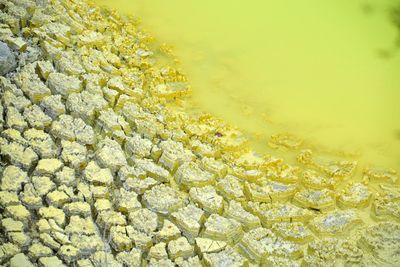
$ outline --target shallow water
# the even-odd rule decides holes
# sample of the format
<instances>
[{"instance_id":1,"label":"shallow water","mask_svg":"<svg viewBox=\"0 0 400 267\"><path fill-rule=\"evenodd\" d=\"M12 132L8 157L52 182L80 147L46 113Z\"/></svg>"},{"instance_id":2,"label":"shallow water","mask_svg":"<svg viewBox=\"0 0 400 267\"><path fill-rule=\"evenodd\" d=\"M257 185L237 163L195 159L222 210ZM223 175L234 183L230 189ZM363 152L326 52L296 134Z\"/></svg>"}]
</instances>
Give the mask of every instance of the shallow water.
<instances>
[{"instance_id":1,"label":"shallow water","mask_svg":"<svg viewBox=\"0 0 400 267\"><path fill-rule=\"evenodd\" d=\"M122 11L142 18L142 23L158 40L172 45L192 85L194 100L198 106L236 125L251 137L258 151L269 152L267 141L270 135L282 132L288 132L305 139L307 145L316 145L320 150L343 151L356 154L363 163L400 169L400 55L394 47L398 32L389 19L389 9L397 1L389 0L328 0L324 1L314 0L249 1L207 0L200 1L170 0L116 0L112 1L98 0L98 3L110 5Z\"/></svg>"}]
</instances>

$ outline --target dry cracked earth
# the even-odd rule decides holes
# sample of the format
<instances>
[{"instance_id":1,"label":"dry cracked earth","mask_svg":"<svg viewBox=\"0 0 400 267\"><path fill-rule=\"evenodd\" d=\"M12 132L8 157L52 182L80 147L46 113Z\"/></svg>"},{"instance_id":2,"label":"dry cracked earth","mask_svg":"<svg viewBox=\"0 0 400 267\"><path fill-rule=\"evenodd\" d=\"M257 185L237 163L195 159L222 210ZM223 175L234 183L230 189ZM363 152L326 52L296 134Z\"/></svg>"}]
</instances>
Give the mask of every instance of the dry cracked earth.
<instances>
[{"instance_id":1,"label":"dry cracked earth","mask_svg":"<svg viewBox=\"0 0 400 267\"><path fill-rule=\"evenodd\" d=\"M297 163L293 165L269 155L259 155L253 152L240 132L206 113L189 113L185 108L190 90L184 75L176 68L158 63L157 56L172 56L169 47L161 45L154 48L151 36L141 30L136 20L85 1L71 0L0 0L0 156L0 266L36 266L50 267L63 266L289 266L400 266L400 191L396 172L368 167L355 176L358 162L321 157L309 149L299 149L300 141L289 135L276 135L271 138L270 146L297 152Z\"/></svg>"}]
</instances>

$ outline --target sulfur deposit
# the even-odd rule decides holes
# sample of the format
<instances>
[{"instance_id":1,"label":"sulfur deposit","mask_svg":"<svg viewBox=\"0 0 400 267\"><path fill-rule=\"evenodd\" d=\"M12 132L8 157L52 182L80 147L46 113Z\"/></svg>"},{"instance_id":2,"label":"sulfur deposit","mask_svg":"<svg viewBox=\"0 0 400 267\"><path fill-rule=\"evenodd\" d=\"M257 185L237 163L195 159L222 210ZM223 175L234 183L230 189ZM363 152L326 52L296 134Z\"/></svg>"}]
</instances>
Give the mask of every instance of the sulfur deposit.
<instances>
[{"instance_id":1,"label":"sulfur deposit","mask_svg":"<svg viewBox=\"0 0 400 267\"><path fill-rule=\"evenodd\" d=\"M141 30L136 20L84 1L72 0L0 0L0 131L0 266L81 266L300 266L400 266L400 189L396 171L368 167L357 173L358 162L320 156L310 149L300 148L301 141L289 136L272 136L270 146L297 152L297 164L291 164L271 155L259 155L250 148L245 137L237 130L208 114L190 111L190 88L182 72L171 65L162 64L161 57L171 57L167 47L153 45L151 36Z\"/></svg>"}]
</instances>

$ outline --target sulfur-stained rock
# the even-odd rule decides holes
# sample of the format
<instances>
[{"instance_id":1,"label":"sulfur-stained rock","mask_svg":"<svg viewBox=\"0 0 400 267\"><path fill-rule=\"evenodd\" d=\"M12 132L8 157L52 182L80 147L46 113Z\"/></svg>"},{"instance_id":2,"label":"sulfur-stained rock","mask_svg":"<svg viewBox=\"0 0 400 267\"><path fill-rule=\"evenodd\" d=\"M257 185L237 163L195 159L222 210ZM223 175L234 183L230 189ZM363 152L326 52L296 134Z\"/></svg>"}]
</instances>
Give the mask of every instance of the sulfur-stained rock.
<instances>
[{"instance_id":1,"label":"sulfur-stained rock","mask_svg":"<svg viewBox=\"0 0 400 267\"><path fill-rule=\"evenodd\" d=\"M177 226L170 221L166 219L165 219L163 223L163 225L161 229L156 233L156 237L155 237L158 242L167 242L169 241L177 238L180 237L181 233L181 232Z\"/></svg>"},{"instance_id":2,"label":"sulfur-stained rock","mask_svg":"<svg viewBox=\"0 0 400 267\"><path fill-rule=\"evenodd\" d=\"M215 189L211 186L206 186L204 187L199 188L195 187L192 187L189 192L190 199L195 203L199 205L202 209L209 213L221 213L223 209L223 198L219 195L217 194Z\"/></svg>"},{"instance_id":3,"label":"sulfur-stained rock","mask_svg":"<svg viewBox=\"0 0 400 267\"><path fill-rule=\"evenodd\" d=\"M329 210L334 209L335 205L335 198L333 192L327 189L315 190L311 189L307 189L296 193L293 199L293 203L303 208L308 208L325 211Z\"/></svg>"},{"instance_id":4,"label":"sulfur-stained rock","mask_svg":"<svg viewBox=\"0 0 400 267\"><path fill-rule=\"evenodd\" d=\"M62 262L59 258L55 256L50 256L52 257L41 257L38 262L40 267L66 267L66 265L62 263Z\"/></svg>"},{"instance_id":5,"label":"sulfur-stained rock","mask_svg":"<svg viewBox=\"0 0 400 267\"><path fill-rule=\"evenodd\" d=\"M0 245L0 263L2 264L9 260L12 257L17 254L20 250L17 246L11 243L5 243Z\"/></svg>"},{"instance_id":6,"label":"sulfur-stained rock","mask_svg":"<svg viewBox=\"0 0 400 267\"><path fill-rule=\"evenodd\" d=\"M7 235L8 240L9 240L16 245L22 249L26 249L25 248L30 245L31 239L26 233L22 232L9 232Z\"/></svg>"},{"instance_id":7,"label":"sulfur-stained rock","mask_svg":"<svg viewBox=\"0 0 400 267\"><path fill-rule=\"evenodd\" d=\"M146 233L150 233L155 232L158 227L158 218L157 214L147 209L143 208L129 213L129 217L130 225L131 225L137 230L142 231Z\"/></svg>"},{"instance_id":8,"label":"sulfur-stained rock","mask_svg":"<svg viewBox=\"0 0 400 267\"><path fill-rule=\"evenodd\" d=\"M139 267L141 266L142 252L141 250L136 248L132 248L129 252L122 252L117 254L116 259L117 261L125 266L132 267Z\"/></svg>"},{"instance_id":9,"label":"sulfur-stained rock","mask_svg":"<svg viewBox=\"0 0 400 267\"><path fill-rule=\"evenodd\" d=\"M52 190L54 190L56 186L51 180L48 176L33 176L32 179L32 183L34 187L36 192L39 196L43 196L45 195Z\"/></svg>"},{"instance_id":10,"label":"sulfur-stained rock","mask_svg":"<svg viewBox=\"0 0 400 267\"><path fill-rule=\"evenodd\" d=\"M193 153L189 150L183 147L183 143L170 140L160 142L159 146L162 151L161 158L160 156L159 163L162 164L166 168L174 173L178 166L182 165L184 163L193 161L195 157Z\"/></svg>"},{"instance_id":11,"label":"sulfur-stained rock","mask_svg":"<svg viewBox=\"0 0 400 267\"><path fill-rule=\"evenodd\" d=\"M52 158L57 157L59 153L59 149L56 145L54 141L51 136L42 130L38 130L33 128L25 131L23 135L25 139L36 154L41 158Z\"/></svg>"},{"instance_id":12,"label":"sulfur-stained rock","mask_svg":"<svg viewBox=\"0 0 400 267\"><path fill-rule=\"evenodd\" d=\"M188 188L195 187L201 187L212 184L214 182L214 178L212 174L204 171L200 169L200 168L196 163L192 162L188 163L186 163L181 165L177 170L175 176L177 183L182 185Z\"/></svg>"},{"instance_id":13,"label":"sulfur-stained rock","mask_svg":"<svg viewBox=\"0 0 400 267\"><path fill-rule=\"evenodd\" d=\"M123 213L128 214L128 213L141 208L142 206L138 199L138 195L134 192L132 191L128 191L123 188L122 188L117 192L116 197L116 204L117 210Z\"/></svg>"},{"instance_id":14,"label":"sulfur-stained rock","mask_svg":"<svg viewBox=\"0 0 400 267\"><path fill-rule=\"evenodd\" d=\"M63 114L65 114L66 110L64 105L61 99L61 95L51 95L43 98L40 104L40 106L44 111L47 115L54 119Z\"/></svg>"},{"instance_id":15,"label":"sulfur-stained rock","mask_svg":"<svg viewBox=\"0 0 400 267\"><path fill-rule=\"evenodd\" d=\"M77 260L80 255L80 253L78 249L71 245L64 245L62 246L61 246L57 253L61 259L63 259L66 263L70 264L75 261Z\"/></svg>"},{"instance_id":16,"label":"sulfur-stained rock","mask_svg":"<svg viewBox=\"0 0 400 267\"><path fill-rule=\"evenodd\" d=\"M358 208L362 208L368 206L370 202L372 196L372 192L369 190L367 186L361 183L349 183L342 191L338 196L337 199L338 205L342 207Z\"/></svg>"},{"instance_id":17,"label":"sulfur-stained rock","mask_svg":"<svg viewBox=\"0 0 400 267\"><path fill-rule=\"evenodd\" d=\"M7 107L5 119L6 124L5 125L10 128L14 128L21 132L28 127L28 125L23 116L15 107L11 106L10 106L8 107Z\"/></svg>"},{"instance_id":18,"label":"sulfur-stained rock","mask_svg":"<svg viewBox=\"0 0 400 267\"><path fill-rule=\"evenodd\" d=\"M94 205L95 209L97 213L100 213L104 211L108 211L112 210L113 207L111 201L107 199L97 199Z\"/></svg>"},{"instance_id":19,"label":"sulfur-stained rock","mask_svg":"<svg viewBox=\"0 0 400 267\"><path fill-rule=\"evenodd\" d=\"M50 73L47 80L47 86L49 87L53 94L59 94L63 97L67 97L69 94L74 93L79 93L82 89L81 81L75 77L66 75L61 73L57 73L53 72L55 73Z\"/></svg>"},{"instance_id":20,"label":"sulfur-stained rock","mask_svg":"<svg viewBox=\"0 0 400 267\"><path fill-rule=\"evenodd\" d=\"M3 230L5 233L12 232L23 232L24 228L24 226L22 222L15 220L11 218L6 218L1 220L1 226Z\"/></svg>"},{"instance_id":21,"label":"sulfur-stained rock","mask_svg":"<svg viewBox=\"0 0 400 267\"><path fill-rule=\"evenodd\" d=\"M132 178L145 179L147 176L147 172L139 167L130 166L126 165L126 166L121 167L119 171L118 172L118 177L121 182L125 182L128 178Z\"/></svg>"},{"instance_id":22,"label":"sulfur-stained rock","mask_svg":"<svg viewBox=\"0 0 400 267\"><path fill-rule=\"evenodd\" d=\"M303 243L311 241L313 238L311 231L301 222L280 222L282 223L277 223L272 226L272 230L279 236L286 240L293 241L299 243Z\"/></svg>"},{"instance_id":23,"label":"sulfur-stained rock","mask_svg":"<svg viewBox=\"0 0 400 267\"><path fill-rule=\"evenodd\" d=\"M157 260L153 258L151 259L150 260L148 266L151 267L173 267L176 265L169 259L165 259Z\"/></svg>"},{"instance_id":24,"label":"sulfur-stained rock","mask_svg":"<svg viewBox=\"0 0 400 267\"><path fill-rule=\"evenodd\" d=\"M78 93L69 94L66 102L66 106L68 110L72 116L80 118L84 121L89 124L93 123L96 116L99 112L107 107L107 103L102 96L97 94L93 94L87 91L82 91L84 92Z\"/></svg>"},{"instance_id":25,"label":"sulfur-stained rock","mask_svg":"<svg viewBox=\"0 0 400 267\"><path fill-rule=\"evenodd\" d=\"M320 235L339 235L343 234L348 230L357 225L363 223L355 210L346 210L342 211L340 210L336 210L330 212L326 214L323 214L315 218L310 222L309 227L316 233Z\"/></svg>"},{"instance_id":26,"label":"sulfur-stained rock","mask_svg":"<svg viewBox=\"0 0 400 267\"><path fill-rule=\"evenodd\" d=\"M148 259L154 259L159 260L164 259L168 259L168 256L166 248L166 243L162 242L160 242L151 247L148 254Z\"/></svg>"},{"instance_id":27,"label":"sulfur-stained rock","mask_svg":"<svg viewBox=\"0 0 400 267\"><path fill-rule=\"evenodd\" d=\"M96 185L105 185L109 186L113 181L113 176L109 168L101 168L93 161L91 161L86 167L84 171L84 176L87 181Z\"/></svg>"},{"instance_id":28,"label":"sulfur-stained rock","mask_svg":"<svg viewBox=\"0 0 400 267\"><path fill-rule=\"evenodd\" d=\"M63 167L63 163L59 160L54 158L52 159L45 159L39 160L39 161L35 169L35 173L36 175L45 176L45 175L54 176L56 172L57 172Z\"/></svg>"},{"instance_id":29,"label":"sulfur-stained rock","mask_svg":"<svg viewBox=\"0 0 400 267\"><path fill-rule=\"evenodd\" d=\"M104 248L108 245L101 239L100 235L91 235L89 236L81 234L72 234L70 240L71 240L71 244L79 250L82 256L90 255L96 252L97 251L104 250Z\"/></svg>"},{"instance_id":30,"label":"sulfur-stained rock","mask_svg":"<svg viewBox=\"0 0 400 267\"><path fill-rule=\"evenodd\" d=\"M39 236L39 238L43 244L49 247L54 250L58 250L59 249L61 245L56 241L54 239L49 233L40 233Z\"/></svg>"},{"instance_id":31,"label":"sulfur-stained rock","mask_svg":"<svg viewBox=\"0 0 400 267\"><path fill-rule=\"evenodd\" d=\"M15 142L24 146L28 146L27 140L24 139L19 131L15 129L10 128L3 131L2 130L1 136L9 142Z\"/></svg>"},{"instance_id":32,"label":"sulfur-stained rock","mask_svg":"<svg viewBox=\"0 0 400 267\"><path fill-rule=\"evenodd\" d=\"M124 148L128 155L132 155L138 158L150 157L151 151L153 144L150 140L143 138L139 135L134 133L132 136L127 137L124 147Z\"/></svg>"},{"instance_id":33,"label":"sulfur-stained rock","mask_svg":"<svg viewBox=\"0 0 400 267\"><path fill-rule=\"evenodd\" d=\"M148 176L160 182L167 182L169 181L171 176L169 172L167 170L153 162L151 159L135 159L134 162L135 166L145 171L146 171L147 175Z\"/></svg>"},{"instance_id":34,"label":"sulfur-stained rock","mask_svg":"<svg viewBox=\"0 0 400 267\"><path fill-rule=\"evenodd\" d=\"M56 190L51 192L46 195L46 200L49 206L52 206L60 208L61 207L66 203L70 201L70 197L63 191Z\"/></svg>"},{"instance_id":35,"label":"sulfur-stained rock","mask_svg":"<svg viewBox=\"0 0 400 267\"><path fill-rule=\"evenodd\" d=\"M22 253L18 253L20 254L17 254L13 257L10 259L9 266L12 267L34 267L35 265L29 260L27 256Z\"/></svg>"},{"instance_id":36,"label":"sulfur-stained rock","mask_svg":"<svg viewBox=\"0 0 400 267\"><path fill-rule=\"evenodd\" d=\"M73 203L68 203L63 206L63 209L65 213L69 216L78 215L78 216L87 217L91 215L91 208L89 204L85 202L71 202Z\"/></svg>"},{"instance_id":37,"label":"sulfur-stained rock","mask_svg":"<svg viewBox=\"0 0 400 267\"><path fill-rule=\"evenodd\" d=\"M374 182L390 184L396 183L398 179L397 173L395 170L391 169L385 169L374 167L368 167L363 170L363 176L372 182Z\"/></svg>"},{"instance_id":38,"label":"sulfur-stained rock","mask_svg":"<svg viewBox=\"0 0 400 267\"><path fill-rule=\"evenodd\" d=\"M51 133L56 137L64 140L73 141L77 141L78 143L86 145L86 144L91 145L95 143L95 137L94 132L91 126L86 124L82 119L78 118L73 118L72 116L63 114L59 116L58 120L53 122L51 128Z\"/></svg>"},{"instance_id":39,"label":"sulfur-stained rock","mask_svg":"<svg viewBox=\"0 0 400 267\"><path fill-rule=\"evenodd\" d=\"M256 216L245 210L240 203L233 200L231 200L228 206L225 211L225 215L229 218L231 218L241 223L244 229L249 230L255 228L262 226L261 225L260 219Z\"/></svg>"},{"instance_id":40,"label":"sulfur-stained rock","mask_svg":"<svg viewBox=\"0 0 400 267\"><path fill-rule=\"evenodd\" d=\"M233 219L229 219L221 216L217 214L211 214L207 219L204 225L206 227L202 233L202 237L210 238L217 240L226 241L229 243L237 243L241 238L243 234L243 231L240 223L239 223Z\"/></svg>"},{"instance_id":41,"label":"sulfur-stained rock","mask_svg":"<svg viewBox=\"0 0 400 267\"><path fill-rule=\"evenodd\" d=\"M14 142L7 144L1 146L1 152L0 150L1 155L7 157L12 164L21 168L25 170L29 170L32 166L38 159L37 155L32 148L28 147L29 148L25 148L24 146Z\"/></svg>"},{"instance_id":42,"label":"sulfur-stained rock","mask_svg":"<svg viewBox=\"0 0 400 267\"><path fill-rule=\"evenodd\" d=\"M18 221L21 221L27 224L31 216L31 215L28 209L24 206L20 204L18 205L10 205L5 208L4 213L5 215L10 217Z\"/></svg>"},{"instance_id":43,"label":"sulfur-stained rock","mask_svg":"<svg viewBox=\"0 0 400 267\"><path fill-rule=\"evenodd\" d=\"M370 226L364 230L362 235L358 242L359 247L366 251L371 251L373 260L372 262L366 262L366 264L381 264L382 266L387 265L391 265L396 266L400 261L399 252L399 248L398 244L400 235L400 225L397 223L388 222L384 222L374 225Z\"/></svg>"},{"instance_id":44,"label":"sulfur-stained rock","mask_svg":"<svg viewBox=\"0 0 400 267\"><path fill-rule=\"evenodd\" d=\"M39 75L41 79L46 80L47 80L48 77L50 73L54 72L54 68L51 62L47 61L38 61L36 65L36 71L38 75Z\"/></svg>"},{"instance_id":45,"label":"sulfur-stained rock","mask_svg":"<svg viewBox=\"0 0 400 267\"><path fill-rule=\"evenodd\" d=\"M116 261L113 255L113 254L105 252L106 251L98 251L96 252L90 256L90 260L91 260L94 266L98 267L103 266L122 267L124 266L117 261Z\"/></svg>"},{"instance_id":46,"label":"sulfur-stained rock","mask_svg":"<svg viewBox=\"0 0 400 267\"><path fill-rule=\"evenodd\" d=\"M105 198L110 198L111 193L110 192L108 187L106 186L101 185L97 186L93 185L90 185L90 190L94 199Z\"/></svg>"},{"instance_id":47,"label":"sulfur-stained rock","mask_svg":"<svg viewBox=\"0 0 400 267\"><path fill-rule=\"evenodd\" d=\"M75 184L76 183L75 170L71 168L64 166L61 171L56 172L56 173L53 179L58 185L65 185L70 186Z\"/></svg>"},{"instance_id":48,"label":"sulfur-stained rock","mask_svg":"<svg viewBox=\"0 0 400 267\"><path fill-rule=\"evenodd\" d=\"M153 234L149 234L142 231L137 230L133 227L130 225L126 227L126 230L129 237L130 238L134 241L135 247L136 247L144 251L146 251L150 249L150 248L153 244L153 238L152 240Z\"/></svg>"},{"instance_id":49,"label":"sulfur-stained rock","mask_svg":"<svg viewBox=\"0 0 400 267\"><path fill-rule=\"evenodd\" d=\"M250 200L258 202L264 202L285 201L291 199L297 190L297 185L284 184L273 181L261 180L257 183L245 182L244 186L244 190L246 197Z\"/></svg>"},{"instance_id":50,"label":"sulfur-stained rock","mask_svg":"<svg viewBox=\"0 0 400 267\"><path fill-rule=\"evenodd\" d=\"M192 245L190 245L186 237L180 237L179 239L173 240L168 243L168 254L171 259L175 259L179 257L186 258L190 257L194 254L194 249Z\"/></svg>"},{"instance_id":51,"label":"sulfur-stained rock","mask_svg":"<svg viewBox=\"0 0 400 267\"><path fill-rule=\"evenodd\" d=\"M175 260L175 264L180 267L201 267L203 266L200 261L198 256L193 256L186 259L180 257L176 259Z\"/></svg>"},{"instance_id":52,"label":"sulfur-stained rock","mask_svg":"<svg viewBox=\"0 0 400 267\"><path fill-rule=\"evenodd\" d=\"M76 263L77 267L94 267L93 263L89 260L91 259L79 259Z\"/></svg>"},{"instance_id":53,"label":"sulfur-stained rock","mask_svg":"<svg viewBox=\"0 0 400 267\"><path fill-rule=\"evenodd\" d=\"M30 257L36 260L39 258L44 257L48 257L52 256L53 252L52 249L46 246L39 242L33 244L29 247L28 254Z\"/></svg>"},{"instance_id":54,"label":"sulfur-stained rock","mask_svg":"<svg viewBox=\"0 0 400 267\"><path fill-rule=\"evenodd\" d=\"M86 161L87 151L86 147L76 142L65 141L61 141L62 150L61 154L61 158L64 162L64 164L68 165L73 168L75 169L79 169L83 168L86 164Z\"/></svg>"},{"instance_id":55,"label":"sulfur-stained rock","mask_svg":"<svg viewBox=\"0 0 400 267\"><path fill-rule=\"evenodd\" d=\"M29 209L38 209L43 205L43 201L42 197L38 194L33 184L29 183L24 186L24 190L20 193L20 199L22 203L23 204Z\"/></svg>"},{"instance_id":56,"label":"sulfur-stained rock","mask_svg":"<svg viewBox=\"0 0 400 267\"><path fill-rule=\"evenodd\" d=\"M0 191L0 207L4 209L7 206L12 205L16 205L20 203L19 199L18 198L18 194L14 191Z\"/></svg>"},{"instance_id":57,"label":"sulfur-stained rock","mask_svg":"<svg viewBox=\"0 0 400 267\"><path fill-rule=\"evenodd\" d=\"M1 190L10 191L17 191L21 190L23 184L28 182L29 180L26 172L15 166L10 165L5 168L2 174L1 185Z\"/></svg>"},{"instance_id":58,"label":"sulfur-stained rock","mask_svg":"<svg viewBox=\"0 0 400 267\"><path fill-rule=\"evenodd\" d=\"M181 197L176 190L170 187L163 184L161 184L153 187L149 190L145 192L142 199L145 206L149 209L155 212L159 213L163 215L167 215L175 211L183 206L183 201Z\"/></svg>"},{"instance_id":59,"label":"sulfur-stained rock","mask_svg":"<svg viewBox=\"0 0 400 267\"><path fill-rule=\"evenodd\" d=\"M52 119L41 110L39 106L35 105L32 105L32 106L25 108L23 115L25 119L29 124L29 126L33 128L42 129L46 128L51 125Z\"/></svg>"},{"instance_id":60,"label":"sulfur-stained rock","mask_svg":"<svg viewBox=\"0 0 400 267\"><path fill-rule=\"evenodd\" d=\"M96 157L97 161L101 167L105 168L109 168L112 172L116 172L117 171L123 166L127 165L127 162L124 154L122 150L120 145L115 141L108 138L103 139L98 145L98 148L96 152Z\"/></svg>"},{"instance_id":61,"label":"sulfur-stained rock","mask_svg":"<svg viewBox=\"0 0 400 267\"><path fill-rule=\"evenodd\" d=\"M126 122L123 116L117 114L110 108L100 111L100 115L97 119L96 122L96 128L107 136L112 136L114 131L115 132L122 131L125 135L129 135L132 131L130 127L129 123Z\"/></svg>"},{"instance_id":62,"label":"sulfur-stained rock","mask_svg":"<svg viewBox=\"0 0 400 267\"><path fill-rule=\"evenodd\" d=\"M223 250L227 247L227 243L223 241L219 241L207 238L203 238L199 237L195 239L196 247L196 252L201 256L205 253L215 253L219 252Z\"/></svg>"},{"instance_id":63,"label":"sulfur-stained rock","mask_svg":"<svg viewBox=\"0 0 400 267\"><path fill-rule=\"evenodd\" d=\"M249 262L245 257L241 255L232 248L230 247L220 252L216 253L214 253L204 254L203 259L204 264L207 266L217 267L218 266L228 266L237 267L248 266Z\"/></svg>"},{"instance_id":64,"label":"sulfur-stained rock","mask_svg":"<svg viewBox=\"0 0 400 267\"><path fill-rule=\"evenodd\" d=\"M292 242L283 240L275 235L271 230L264 228L257 228L250 231L244 235L242 240L240 243L240 247L245 253L248 256L256 262L260 262L263 258L269 255L273 255L290 258L299 258L302 254L302 250L300 246Z\"/></svg>"},{"instance_id":65,"label":"sulfur-stained rock","mask_svg":"<svg viewBox=\"0 0 400 267\"><path fill-rule=\"evenodd\" d=\"M247 209L259 217L261 221L263 226L270 226L274 223L279 222L307 222L314 217L314 213L309 210L301 208L289 203L269 203L247 202Z\"/></svg>"},{"instance_id":66,"label":"sulfur-stained rock","mask_svg":"<svg viewBox=\"0 0 400 267\"><path fill-rule=\"evenodd\" d=\"M64 212L60 209L51 206L49 207L44 207L40 208L38 212L41 217L47 219L54 219L55 222L60 226L64 226L65 222L65 216Z\"/></svg>"},{"instance_id":67,"label":"sulfur-stained rock","mask_svg":"<svg viewBox=\"0 0 400 267\"><path fill-rule=\"evenodd\" d=\"M188 238L191 239L198 236L201 226L205 219L205 212L201 209L191 204L187 205L189 206L184 207L173 213L172 213L171 217L173 221Z\"/></svg>"},{"instance_id":68,"label":"sulfur-stained rock","mask_svg":"<svg viewBox=\"0 0 400 267\"><path fill-rule=\"evenodd\" d=\"M122 213L110 210L107 210L102 212L97 216L96 223L103 227L109 228L110 227L114 225L126 225L127 221L126 222L126 218Z\"/></svg>"},{"instance_id":69,"label":"sulfur-stained rock","mask_svg":"<svg viewBox=\"0 0 400 267\"><path fill-rule=\"evenodd\" d=\"M125 226L113 226L110 228L110 232L111 246L117 251L129 251L133 246L133 241L127 234Z\"/></svg>"}]
</instances>

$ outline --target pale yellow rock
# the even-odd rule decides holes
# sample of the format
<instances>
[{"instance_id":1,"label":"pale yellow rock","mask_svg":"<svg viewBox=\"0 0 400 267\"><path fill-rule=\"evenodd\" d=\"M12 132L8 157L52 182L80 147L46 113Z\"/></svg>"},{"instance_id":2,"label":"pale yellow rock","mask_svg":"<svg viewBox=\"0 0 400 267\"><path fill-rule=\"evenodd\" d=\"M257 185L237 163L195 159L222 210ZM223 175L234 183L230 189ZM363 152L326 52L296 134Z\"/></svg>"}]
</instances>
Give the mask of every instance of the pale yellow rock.
<instances>
[{"instance_id":1,"label":"pale yellow rock","mask_svg":"<svg viewBox=\"0 0 400 267\"><path fill-rule=\"evenodd\" d=\"M50 257L41 257L38 262L40 267L66 267L66 265L62 263L62 262L58 257L54 256Z\"/></svg>"},{"instance_id":2,"label":"pale yellow rock","mask_svg":"<svg viewBox=\"0 0 400 267\"><path fill-rule=\"evenodd\" d=\"M86 166L86 167L84 171L84 176L87 181L96 185L105 185L109 186L113 181L113 176L109 168L100 168L96 162L92 161Z\"/></svg>"},{"instance_id":3,"label":"pale yellow rock","mask_svg":"<svg viewBox=\"0 0 400 267\"><path fill-rule=\"evenodd\" d=\"M69 245L65 245L61 246L57 253L61 259L63 259L65 262L70 263L77 260L80 254L79 250L73 246Z\"/></svg>"},{"instance_id":4,"label":"pale yellow rock","mask_svg":"<svg viewBox=\"0 0 400 267\"><path fill-rule=\"evenodd\" d=\"M150 248L148 255L148 259L153 259L151 258L158 260L164 259L168 259L168 256L166 248L166 243L162 242L158 243Z\"/></svg>"},{"instance_id":5,"label":"pale yellow rock","mask_svg":"<svg viewBox=\"0 0 400 267\"><path fill-rule=\"evenodd\" d=\"M36 66L38 74L39 74L42 79L47 80L48 77L50 73L54 72L54 68L50 61L38 61Z\"/></svg>"},{"instance_id":6,"label":"pale yellow rock","mask_svg":"<svg viewBox=\"0 0 400 267\"><path fill-rule=\"evenodd\" d=\"M65 97L69 94L73 93L77 93L81 91L82 89L81 81L78 79L72 76L68 76L64 74L60 73L57 73L53 72L55 73L50 73L47 80L47 84L48 86L51 90L53 94L59 94L63 97Z\"/></svg>"},{"instance_id":7,"label":"pale yellow rock","mask_svg":"<svg viewBox=\"0 0 400 267\"><path fill-rule=\"evenodd\" d=\"M29 218L30 220L31 215L28 209L26 209L26 207L22 205L9 205L11 206L7 206L4 212L4 214L5 214L15 219L15 220L25 222L23 223L28 224Z\"/></svg>"},{"instance_id":8,"label":"pale yellow rock","mask_svg":"<svg viewBox=\"0 0 400 267\"><path fill-rule=\"evenodd\" d=\"M187 258L193 255L194 251L194 250L193 246L189 244L188 240L184 237L180 237L179 239L173 240L168 243L168 252L169 256L171 259L175 259L179 257L186 258Z\"/></svg>"},{"instance_id":9,"label":"pale yellow rock","mask_svg":"<svg viewBox=\"0 0 400 267\"><path fill-rule=\"evenodd\" d=\"M39 214L42 218L49 219L54 219L56 223L60 226L63 226L65 223L65 215L63 211L62 210L55 207L49 206L51 207L43 207L39 209Z\"/></svg>"},{"instance_id":10,"label":"pale yellow rock","mask_svg":"<svg viewBox=\"0 0 400 267\"><path fill-rule=\"evenodd\" d=\"M1 225L3 229L6 233L9 232L22 232L24 227L23 223L19 221L14 220L11 218L6 218L1 220Z\"/></svg>"},{"instance_id":11,"label":"pale yellow rock","mask_svg":"<svg viewBox=\"0 0 400 267\"><path fill-rule=\"evenodd\" d=\"M156 237L157 241L161 242L162 241L167 242L171 240L176 239L181 236L181 232L177 226L170 221L166 219L165 218L163 225L163 227L157 232Z\"/></svg>"},{"instance_id":12,"label":"pale yellow rock","mask_svg":"<svg viewBox=\"0 0 400 267\"><path fill-rule=\"evenodd\" d=\"M22 253L18 253L20 254L17 254L13 257L10 260L10 267L34 267L35 265L29 260L27 256Z\"/></svg>"},{"instance_id":13,"label":"pale yellow rock","mask_svg":"<svg viewBox=\"0 0 400 267\"><path fill-rule=\"evenodd\" d=\"M37 259L43 257L47 257L52 256L53 252L50 248L40 243L37 243L33 244L29 247L28 254L31 258Z\"/></svg>"},{"instance_id":14,"label":"pale yellow rock","mask_svg":"<svg viewBox=\"0 0 400 267\"><path fill-rule=\"evenodd\" d=\"M10 191L0 191L0 206L4 208L5 207L11 205L15 205L19 204L18 194L17 196L16 192Z\"/></svg>"},{"instance_id":15,"label":"pale yellow rock","mask_svg":"<svg viewBox=\"0 0 400 267\"><path fill-rule=\"evenodd\" d=\"M59 160L54 158L52 159L40 159L35 169L35 174L38 175L50 175L52 176L63 167L63 163Z\"/></svg>"},{"instance_id":16,"label":"pale yellow rock","mask_svg":"<svg viewBox=\"0 0 400 267\"><path fill-rule=\"evenodd\" d=\"M61 207L66 203L70 201L70 197L63 191L60 191L56 190L51 192L46 195L46 199L47 203L51 206L57 207Z\"/></svg>"},{"instance_id":17,"label":"pale yellow rock","mask_svg":"<svg viewBox=\"0 0 400 267\"><path fill-rule=\"evenodd\" d=\"M56 185L51 180L48 176L33 176L32 178L32 182L36 191L39 195L39 196L43 196L45 195L52 190L56 188Z\"/></svg>"},{"instance_id":18,"label":"pale yellow rock","mask_svg":"<svg viewBox=\"0 0 400 267\"><path fill-rule=\"evenodd\" d=\"M11 166L6 167L3 172L1 182L1 190L8 191L16 191L20 190L23 183L27 183L28 182L28 178L27 173L23 171L19 168L15 166L9 165Z\"/></svg>"},{"instance_id":19,"label":"pale yellow rock","mask_svg":"<svg viewBox=\"0 0 400 267\"><path fill-rule=\"evenodd\" d=\"M196 246L196 250L199 255L203 255L205 253L214 253L219 252L225 249L227 245L227 243L223 241L219 241L207 238L201 238L199 237L195 239Z\"/></svg>"},{"instance_id":20,"label":"pale yellow rock","mask_svg":"<svg viewBox=\"0 0 400 267\"><path fill-rule=\"evenodd\" d=\"M26 51L27 47L27 43L20 37L15 38L11 37L7 37L5 40L8 45L12 48L21 52L22 52Z\"/></svg>"},{"instance_id":21,"label":"pale yellow rock","mask_svg":"<svg viewBox=\"0 0 400 267\"><path fill-rule=\"evenodd\" d=\"M4 262L9 259L20 251L19 247L11 243L5 243L0 245L0 262Z\"/></svg>"},{"instance_id":22,"label":"pale yellow rock","mask_svg":"<svg viewBox=\"0 0 400 267\"><path fill-rule=\"evenodd\" d=\"M7 235L8 239L13 243L19 247L23 248L29 245L31 241L31 238L23 232L9 232Z\"/></svg>"}]
</instances>

